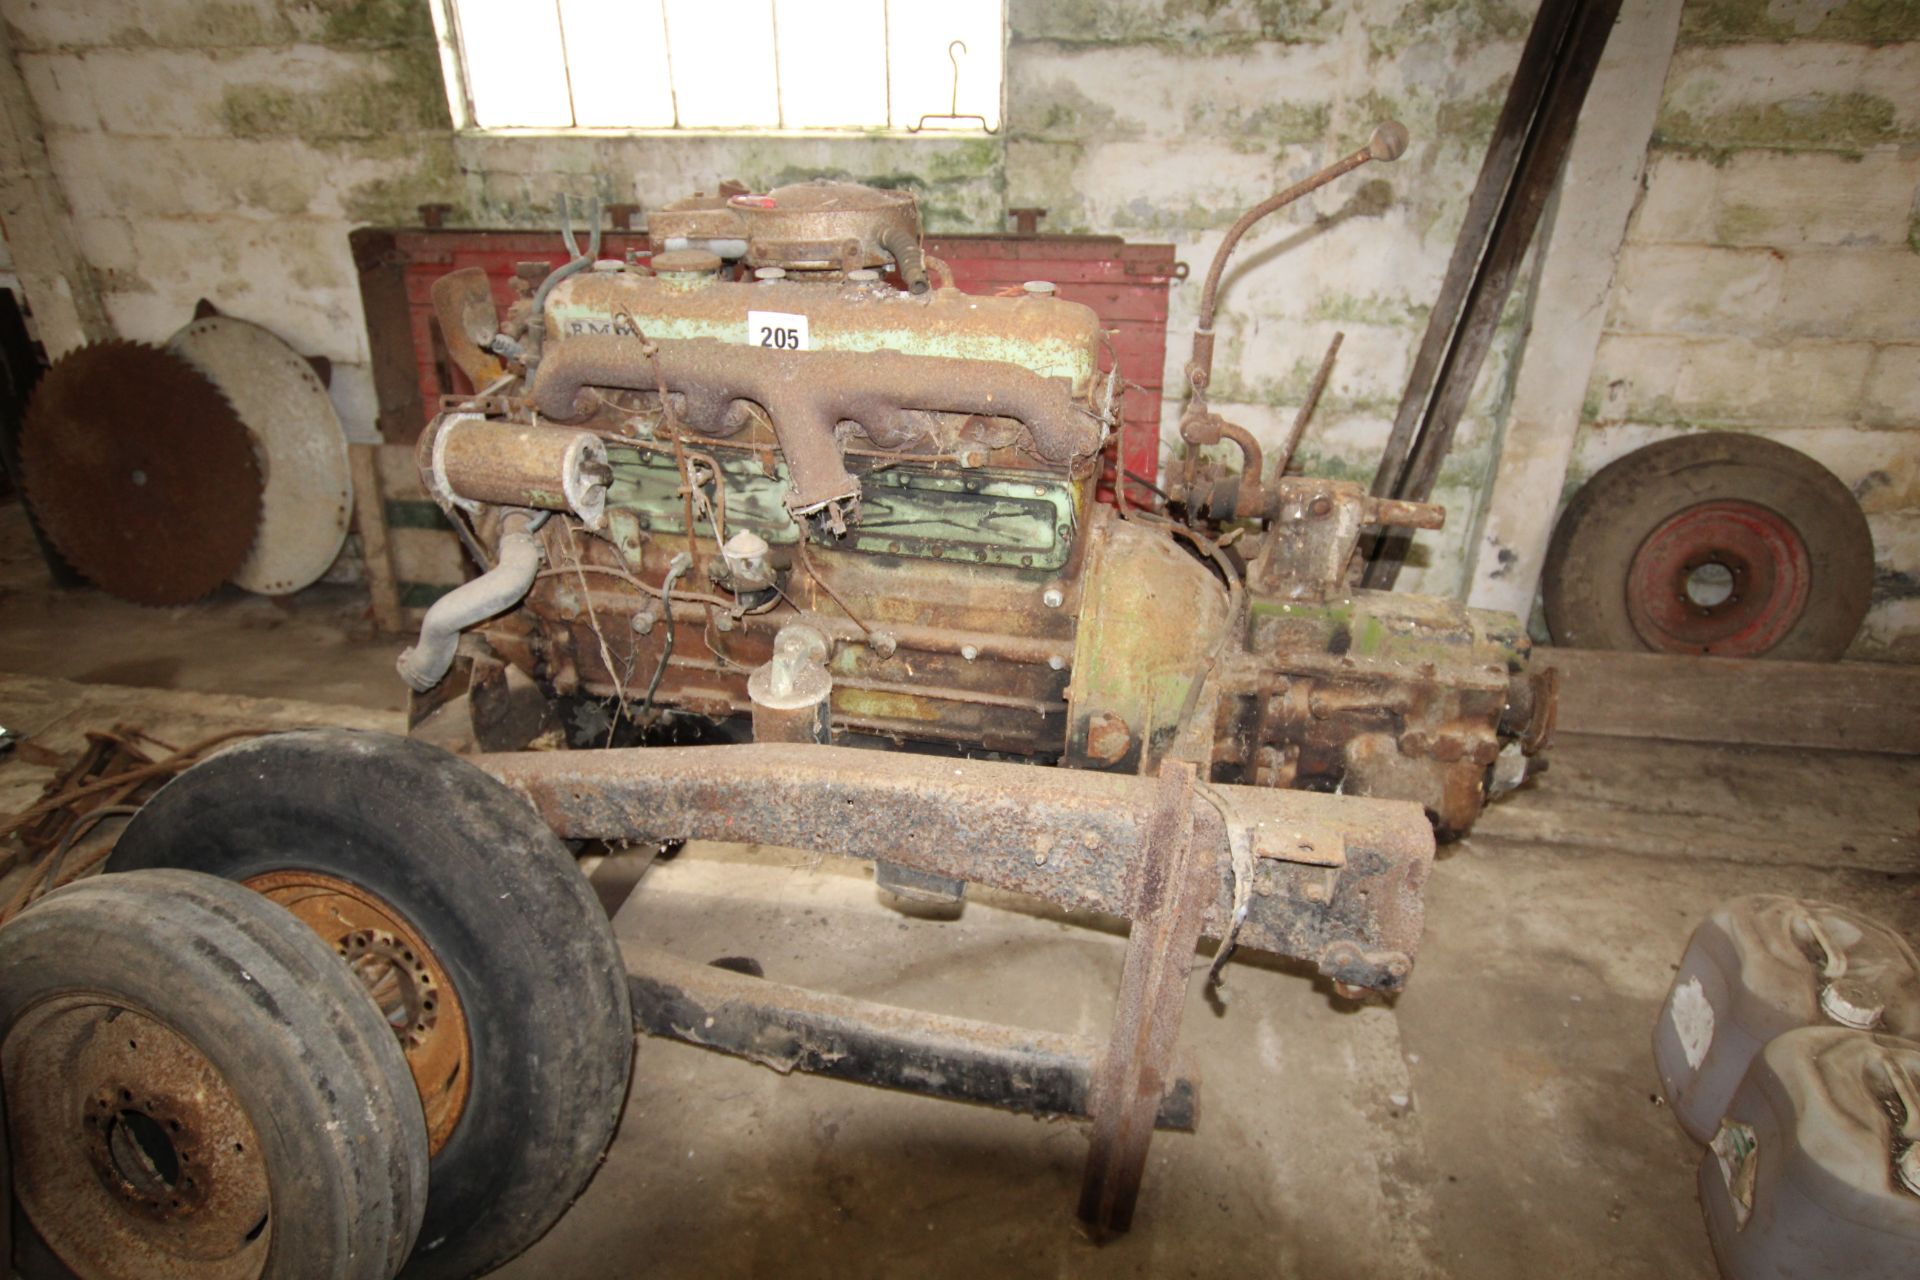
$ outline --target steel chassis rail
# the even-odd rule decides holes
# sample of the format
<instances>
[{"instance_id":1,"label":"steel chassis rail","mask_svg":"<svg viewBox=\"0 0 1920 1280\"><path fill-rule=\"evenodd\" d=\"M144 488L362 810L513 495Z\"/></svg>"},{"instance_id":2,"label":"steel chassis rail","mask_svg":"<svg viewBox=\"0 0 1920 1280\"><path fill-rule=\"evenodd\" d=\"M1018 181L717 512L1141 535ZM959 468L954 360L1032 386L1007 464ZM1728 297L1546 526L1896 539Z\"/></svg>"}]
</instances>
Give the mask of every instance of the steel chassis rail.
<instances>
[{"instance_id":1,"label":"steel chassis rail","mask_svg":"<svg viewBox=\"0 0 1920 1280\"><path fill-rule=\"evenodd\" d=\"M1421 892L1435 852L1430 825L1415 804L1204 783L1189 762L1168 760L1156 778L803 744L765 742L742 745L483 755L475 763L529 799L556 833L573 838L648 840L705 839L777 845L884 861L935 877L1032 895L1062 907L1105 912L1131 921L1117 1009L1107 1044L920 1013L799 990L630 947L625 954L639 1029L794 1069L1030 1112L1091 1116L1093 1127L1079 1213L1096 1239L1129 1229L1154 1127L1190 1127L1197 1115L1197 1086L1175 1066L1176 1042L1197 940L1229 933L1238 877L1250 877L1238 945L1307 962L1339 984L1397 992L1409 976L1422 925Z\"/></svg>"}]
</instances>

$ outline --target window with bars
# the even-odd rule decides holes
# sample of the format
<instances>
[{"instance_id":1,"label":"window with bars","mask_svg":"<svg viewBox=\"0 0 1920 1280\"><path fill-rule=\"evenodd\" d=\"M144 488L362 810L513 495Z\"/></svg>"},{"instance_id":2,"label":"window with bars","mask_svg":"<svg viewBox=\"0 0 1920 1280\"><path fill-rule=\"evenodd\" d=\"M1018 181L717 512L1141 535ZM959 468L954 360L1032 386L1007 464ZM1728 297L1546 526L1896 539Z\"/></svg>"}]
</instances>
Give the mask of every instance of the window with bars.
<instances>
[{"instance_id":1,"label":"window with bars","mask_svg":"<svg viewBox=\"0 0 1920 1280\"><path fill-rule=\"evenodd\" d=\"M998 131L1002 99L1004 0L440 0L441 34L458 56L447 59L449 99L461 127L488 131L537 130Z\"/></svg>"}]
</instances>

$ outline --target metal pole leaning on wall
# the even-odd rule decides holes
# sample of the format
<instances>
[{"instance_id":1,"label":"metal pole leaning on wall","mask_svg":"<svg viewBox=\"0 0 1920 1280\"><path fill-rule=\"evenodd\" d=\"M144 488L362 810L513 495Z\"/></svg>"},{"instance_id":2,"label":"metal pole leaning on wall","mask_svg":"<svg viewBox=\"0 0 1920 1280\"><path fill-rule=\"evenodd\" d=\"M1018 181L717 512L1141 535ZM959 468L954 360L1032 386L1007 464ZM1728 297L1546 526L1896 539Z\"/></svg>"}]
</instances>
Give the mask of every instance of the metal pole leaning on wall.
<instances>
[{"instance_id":1,"label":"metal pole leaning on wall","mask_svg":"<svg viewBox=\"0 0 1920 1280\"><path fill-rule=\"evenodd\" d=\"M1620 0L1546 0L1536 17L1469 204L1465 221L1371 489L1375 497L1424 501L1430 497L1527 248L1561 172L1586 95L1620 9ZM1384 532L1365 544L1361 584L1391 590L1403 565L1409 538Z\"/></svg>"}]
</instances>

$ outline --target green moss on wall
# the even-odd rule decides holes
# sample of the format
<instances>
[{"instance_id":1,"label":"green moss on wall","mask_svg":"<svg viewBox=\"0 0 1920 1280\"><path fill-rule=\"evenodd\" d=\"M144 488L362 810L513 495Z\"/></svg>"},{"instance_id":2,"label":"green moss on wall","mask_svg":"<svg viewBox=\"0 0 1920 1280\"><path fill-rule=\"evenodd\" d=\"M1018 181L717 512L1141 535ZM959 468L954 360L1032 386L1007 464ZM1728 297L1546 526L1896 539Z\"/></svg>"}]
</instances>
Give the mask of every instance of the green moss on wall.
<instances>
[{"instance_id":1,"label":"green moss on wall","mask_svg":"<svg viewBox=\"0 0 1920 1280\"><path fill-rule=\"evenodd\" d=\"M1780 216L1776 210L1745 203L1736 203L1723 206L1715 220L1714 235L1717 243L1743 245L1756 243L1760 238L1773 231L1778 224Z\"/></svg>"},{"instance_id":2,"label":"green moss on wall","mask_svg":"<svg viewBox=\"0 0 1920 1280\"><path fill-rule=\"evenodd\" d=\"M430 11L426 0L298 0L294 7L320 18L319 38L322 43L339 46L388 45L434 41L435 35Z\"/></svg>"},{"instance_id":3,"label":"green moss on wall","mask_svg":"<svg viewBox=\"0 0 1920 1280\"><path fill-rule=\"evenodd\" d=\"M1331 123L1331 105L1323 101L1278 101L1251 107L1235 104L1219 105L1204 101L1196 103L1187 113L1186 126L1188 135L1220 139L1235 151L1250 154L1264 154L1289 146L1320 143L1328 137Z\"/></svg>"},{"instance_id":4,"label":"green moss on wall","mask_svg":"<svg viewBox=\"0 0 1920 1280\"><path fill-rule=\"evenodd\" d=\"M1741 149L1814 150L1853 154L1872 146L1920 141L1920 132L1899 123L1895 103L1877 95L1856 92L1835 94L1813 93L1779 102L1745 105L1707 114L1670 109L1663 112L1656 127L1656 144L1698 150L1711 156Z\"/></svg>"},{"instance_id":5,"label":"green moss on wall","mask_svg":"<svg viewBox=\"0 0 1920 1280\"><path fill-rule=\"evenodd\" d=\"M1413 302L1403 298L1391 298L1376 294L1362 296L1331 292L1316 296L1306 313L1311 320L1341 324L1365 324L1388 327L1424 329L1431 311L1430 304Z\"/></svg>"},{"instance_id":6,"label":"green moss on wall","mask_svg":"<svg viewBox=\"0 0 1920 1280\"><path fill-rule=\"evenodd\" d=\"M385 76L355 75L321 89L299 90L274 83L232 85L222 94L221 117L228 132L239 138L294 137L316 142L385 137L397 133L451 129L438 52L432 44L413 44L393 47L376 56Z\"/></svg>"},{"instance_id":7,"label":"green moss on wall","mask_svg":"<svg viewBox=\"0 0 1920 1280\"><path fill-rule=\"evenodd\" d=\"M1509 80L1504 78L1500 82L1473 96L1447 99L1440 104L1434 113L1434 131L1436 142L1443 145L1452 144L1467 152L1482 153L1493 136L1497 120L1504 106L1509 89Z\"/></svg>"},{"instance_id":8,"label":"green moss on wall","mask_svg":"<svg viewBox=\"0 0 1920 1280\"><path fill-rule=\"evenodd\" d=\"M1012 0L1007 9L1012 40L1039 40L1070 45L1151 46L1175 53L1214 54L1241 50L1259 43L1316 44L1332 39L1349 16L1346 7L1333 0Z\"/></svg>"},{"instance_id":9,"label":"green moss on wall","mask_svg":"<svg viewBox=\"0 0 1920 1280\"><path fill-rule=\"evenodd\" d=\"M1041 83L1014 82L1015 89L1008 106L1007 132L1010 137L1027 141L1068 141L1097 138L1122 138L1134 136L1137 130L1121 121L1112 107L1094 100L1065 78L1056 77Z\"/></svg>"},{"instance_id":10,"label":"green moss on wall","mask_svg":"<svg viewBox=\"0 0 1920 1280\"><path fill-rule=\"evenodd\" d=\"M102 43L122 47L230 48L280 44L290 39L294 31L279 12L261 9L260 5L209 0L168 15L163 22L120 29Z\"/></svg>"},{"instance_id":11,"label":"green moss on wall","mask_svg":"<svg viewBox=\"0 0 1920 1280\"><path fill-rule=\"evenodd\" d=\"M1687 45L1712 45L1757 41L1783 41L1804 39L1875 44L1920 40L1920 0L1849 0L1833 5L1782 5L1776 0L1691 0L1682 11L1679 41Z\"/></svg>"},{"instance_id":12,"label":"green moss on wall","mask_svg":"<svg viewBox=\"0 0 1920 1280\"><path fill-rule=\"evenodd\" d=\"M1455 56L1462 56L1489 43L1519 40L1525 36L1532 22L1531 12L1499 0L1417 0L1404 6L1391 22L1368 28L1369 48L1375 58L1398 58L1415 44L1442 40Z\"/></svg>"},{"instance_id":13,"label":"green moss on wall","mask_svg":"<svg viewBox=\"0 0 1920 1280\"><path fill-rule=\"evenodd\" d=\"M455 206L451 217L455 224L468 220L468 206L451 136L395 140L385 148L395 163L404 166L399 172L355 185L341 196L341 204L352 221L374 225L404 225L416 222L418 206L430 203L448 203Z\"/></svg>"}]
</instances>

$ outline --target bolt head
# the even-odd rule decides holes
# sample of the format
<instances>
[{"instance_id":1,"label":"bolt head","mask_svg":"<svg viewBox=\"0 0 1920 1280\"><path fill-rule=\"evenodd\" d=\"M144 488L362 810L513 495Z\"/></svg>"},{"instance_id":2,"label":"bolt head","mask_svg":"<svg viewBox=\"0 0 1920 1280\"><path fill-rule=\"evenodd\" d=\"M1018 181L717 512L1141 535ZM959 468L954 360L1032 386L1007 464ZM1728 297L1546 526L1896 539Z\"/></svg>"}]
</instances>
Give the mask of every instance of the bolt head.
<instances>
[{"instance_id":1,"label":"bolt head","mask_svg":"<svg viewBox=\"0 0 1920 1280\"><path fill-rule=\"evenodd\" d=\"M961 655L965 661L972 662L977 658L978 654L977 647L970 644L962 647Z\"/></svg>"},{"instance_id":2,"label":"bolt head","mask_svg":"<svg viewBox=\"0 0 1920 1280\"><path fill-rule=\"evenodd\" d=\"M1064 602L1064 594L1058 587L1049 587L1043 593L1042 600L1047 608L1059 608Z\"/></svg>"}]
</instances>

